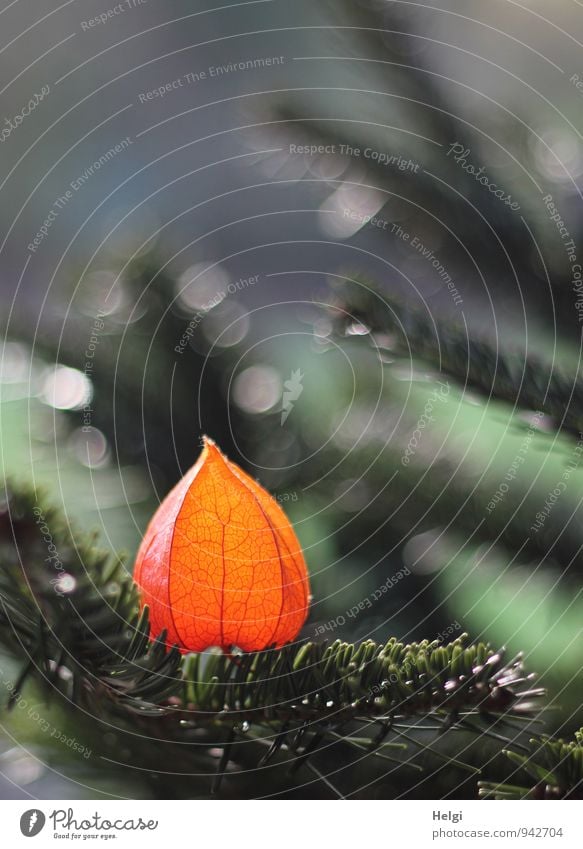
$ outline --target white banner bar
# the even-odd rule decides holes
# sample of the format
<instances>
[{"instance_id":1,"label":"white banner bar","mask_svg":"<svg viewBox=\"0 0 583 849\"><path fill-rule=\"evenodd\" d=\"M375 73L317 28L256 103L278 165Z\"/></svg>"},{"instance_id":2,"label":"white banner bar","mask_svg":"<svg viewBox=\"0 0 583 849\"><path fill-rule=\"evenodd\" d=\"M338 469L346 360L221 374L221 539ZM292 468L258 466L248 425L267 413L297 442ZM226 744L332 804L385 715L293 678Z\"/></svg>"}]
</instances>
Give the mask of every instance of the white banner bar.
<instances>
[{"instance_id":1,"label":"white banner bar","mask_svg":"<svg viewBox=\"0 0 583 849\"><path fill-rule=\"evenodd\" d=\"M159 847L182 846L227 849L293 849L318 846L352 849L365 846L448 849L489 846L493 848L511 846L521 849L581 849L583 804L577 801L511 802L355 801L347 805L332 801L244 801L238 800L130 801L1 801L2 847L24 846L36 847L77 844L121 847Z\"/></svg>"}]
</instances>

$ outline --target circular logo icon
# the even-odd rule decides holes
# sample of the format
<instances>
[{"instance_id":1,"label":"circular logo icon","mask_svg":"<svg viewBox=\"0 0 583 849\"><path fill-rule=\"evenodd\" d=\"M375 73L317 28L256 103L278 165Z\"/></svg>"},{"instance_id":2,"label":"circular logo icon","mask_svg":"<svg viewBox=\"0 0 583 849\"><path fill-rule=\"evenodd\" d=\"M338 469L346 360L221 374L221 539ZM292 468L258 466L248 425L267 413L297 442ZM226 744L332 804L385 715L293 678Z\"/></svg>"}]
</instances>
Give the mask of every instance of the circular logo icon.
<instances>
[{"instance_id":1,"label":"circular logo icon","mask_svg":"<svg viewBox=\"0 0 583 849\"><path fill-rule=\"evenodd\" d=\"M31 809L22 814L20 821L20 828L23 835L29 837L33 837L39 834L46 822L46 817L42 811L38 809Z\"/></svg>"}]
</instances>

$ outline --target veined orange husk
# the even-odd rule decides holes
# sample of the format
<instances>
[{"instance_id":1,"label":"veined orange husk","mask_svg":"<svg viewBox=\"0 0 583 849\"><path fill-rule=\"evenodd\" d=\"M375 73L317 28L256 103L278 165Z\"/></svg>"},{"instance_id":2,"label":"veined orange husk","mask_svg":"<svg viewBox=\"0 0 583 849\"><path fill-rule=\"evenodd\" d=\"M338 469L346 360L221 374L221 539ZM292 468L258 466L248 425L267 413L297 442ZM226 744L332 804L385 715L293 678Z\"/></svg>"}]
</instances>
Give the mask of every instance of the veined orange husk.
<instances>
[{"instance_id":1,"label":"veined orange husk","mask_svg":"<svg viewBox=\"0 0 583 849\"><path fill-rule=\"evenodd\" d=\"M257 651L273 644L280 646L296 637L306 618L309 602L309 584L303 553L291 524L278 504L257 482L224 456L212 440L205 437L203 450L198 460L166 497L151 520L137 555L134 576L140 591L142 605L150 607L151 636L156 636L166 628L168 644L177 644L182 652L199 651L217 645L228 652L234 646L246 651Z\"/></svg>"}]
</instances>

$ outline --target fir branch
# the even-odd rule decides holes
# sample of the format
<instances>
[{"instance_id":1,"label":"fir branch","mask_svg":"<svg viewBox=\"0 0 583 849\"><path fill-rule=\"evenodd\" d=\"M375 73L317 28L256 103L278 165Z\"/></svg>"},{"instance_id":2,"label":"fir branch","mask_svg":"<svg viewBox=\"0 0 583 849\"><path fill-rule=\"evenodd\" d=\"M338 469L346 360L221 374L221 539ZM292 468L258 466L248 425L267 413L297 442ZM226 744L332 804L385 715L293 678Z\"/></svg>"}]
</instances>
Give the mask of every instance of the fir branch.
<instances>
[{"instance_id":1,"label":"fir branch","mask_svg":"<svg viewBox=\"0 0 583 849\"><path fill-rule=\"evenodd\" d=\"M16 695L29 675L34 675L49 695L55 689L78 704L89 705L97 711L103 698L123 709L160 712L156 705L169 693L178 674L180 655L176 649L167 651L163 638L150 643L147 611L138 616L136 588L121 559L97 549L95 537L73 537L63 516L38 498L34 491L9 485L0 502L0 640L14 654L26 657L26 665L14 691Z\"/></svg>"},{"instance_id":2,"label":"fir branch","mask_svg":"<svg viewBox=\"0 0 583 849\"><path fill-rule=\"evenodd\" d=\"M505 718L532 717L543 690L532 687L532 676L525 675L521 656L506 662L503 652L495 652L486 644L469 645L466 635L445 646L427 640L407 645L392 637L384 646L368 640L357 646L337 641L332 644L307 642L235 657L216 652L181 656L176 648L166 646L164 633L150 642L147 609L139 615L136 589L121 560L96 550L95 539L73 536L61 515L38 501L35 492L10 487L0 505L0 642L25 663L11 694L17 697L28 678L34 678L47 699L56 693L115 727L144 733L152 743L144 757L152 758L156 745L194 743L194 749L182 746L176 762L186 757L185 770L210 747L224 750L213 785L218 790L223 775L251 741L269 748L256 759L264 764L277 757L321 775L312 761L326 746L344 745L362 757L375 756L392 762L403 741L396 723L411 717L430 719L444 731L451 728L467 729L469 717L473 718L472 733L495 732L507 745L515 741L516 730ZM61 564L56 582L53 561L47 561L47 537Z\"/></svg>"},{"instance_id":3,"label":"fir branch","mask_svg":"<svg viewBox=\"0 0 583 849\"><path fill-rule=\"evenodd\" d=\"M486 338L476 338L469 335L463 323L437 317L412 305L357 273L348 276L352 283L332 283L335 302L331 308L336 333L342 334L357 320L371 331L375 345L382 349L384 336L391 335L391 352L399 351L408 357L412 355L430 364L442 373L457 379L461 384L481 393L487 398L498 398L529 411L541 411L551 417L556 428L579 436L583 430L583 380L575 373L568 373L555 364L550 365L529 353L527 357L519 351L500 350Z\"/></svg>"},{"instance_id":4,"label":"fir branch","mask_svg":"<svg viewBox=\"0 0 583 849\"><path fill-rule=\"evenodd\" d=\"M531 676L525 676L520 656L507 663L502 652L495 653L485 644L469 645L465 635L447 645L426 641L405 645L393 637L384 646L368 640L356 646L339 640L332 644L307 642L300 647L288 646L234 659L218 653L205 663L202 655L190 655L185 661L182 703L190 716L218 718L222 721L300 722L327 721L337 723L372 717L394 721L408 716L433 714L454 719L464 710L481 717L499 716L505 713L531 713L542 691L531 687Z\"/></svg>"},{"instance_id":5,"label":"fir branch","mask_svg":"<svg viewBox=\"0 0 583 849\"><path fill-rule=\"evenodd\" d=\"M479 783L479 793L482 798L495 799L583 799L583 728L575 733L575 740L569 742L545 736L530 740L532 750L527 756L508 749L504 753L518 768L517 773L526 780L521 784L503 784L484 781Z\"/></svg>"}]
</instances>

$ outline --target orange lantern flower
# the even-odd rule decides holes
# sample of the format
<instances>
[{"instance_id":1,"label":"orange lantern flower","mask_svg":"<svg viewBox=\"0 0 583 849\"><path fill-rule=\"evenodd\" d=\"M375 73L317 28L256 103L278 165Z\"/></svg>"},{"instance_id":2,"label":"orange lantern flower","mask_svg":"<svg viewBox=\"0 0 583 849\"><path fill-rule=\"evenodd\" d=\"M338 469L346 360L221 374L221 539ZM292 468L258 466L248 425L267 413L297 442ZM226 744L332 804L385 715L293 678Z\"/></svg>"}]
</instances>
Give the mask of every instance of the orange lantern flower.
<instances>
[{"instance_id":1,"label":"orange lantern flower","mask_svg":"<svg viewBox=\"0 0 583 849\"><path fill-rule=\"evenodd\" d=\"M280 646L296 637L306 618L309 600L309 587L306 566L299 543L290 523L277 503L258 483L225 457L212 440L205 437L203 450L197 462L166 497L151 520L137 555L134 578L141 591L141 603L149 605L152 636L167 629L167 643L178 645L182 652L199 651L217 645L227 652L234 646L246 651L257 651L273 644Z\"/></svg>"}]
</instances>

